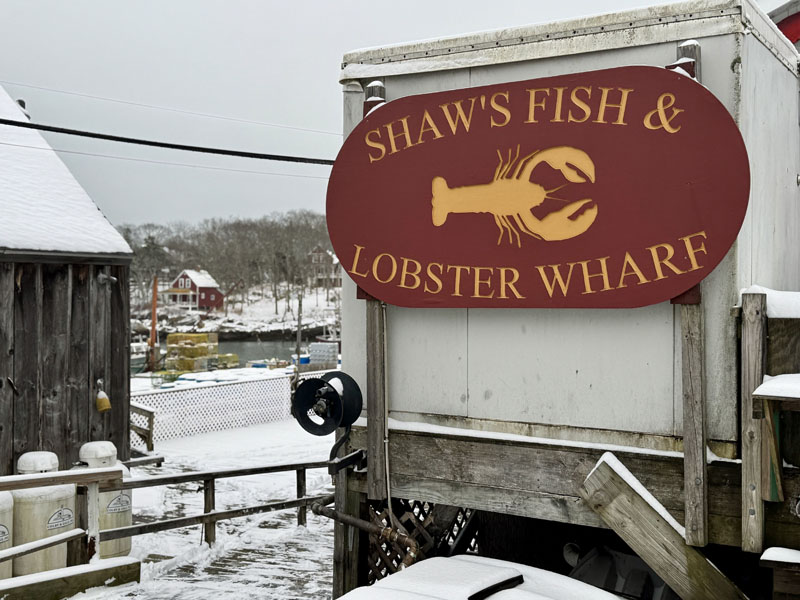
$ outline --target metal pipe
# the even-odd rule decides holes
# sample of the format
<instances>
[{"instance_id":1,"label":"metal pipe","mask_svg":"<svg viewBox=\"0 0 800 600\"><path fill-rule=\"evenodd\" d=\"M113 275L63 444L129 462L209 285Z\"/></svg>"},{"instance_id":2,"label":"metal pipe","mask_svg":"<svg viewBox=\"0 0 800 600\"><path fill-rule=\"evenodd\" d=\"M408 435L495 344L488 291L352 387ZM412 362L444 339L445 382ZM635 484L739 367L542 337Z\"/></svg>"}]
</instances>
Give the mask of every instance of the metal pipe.
<instances>
[{"instance_id":1,"label":"metal pipe","mask_svg":"<svg viewBox=\"0 0 800 600\"><path fill-rule=\"evenodd\" d=\"M332 495L310 505L314 514L325 516L338 522L348 525L377 536L382 540L399 543L407 548L407 552L401 564L401 569L409 566L415 562L419 548L418 544L413 538L390 527L383 527L325 506L333 501ZM329 498L330 502L325 502Z\"/></svg>"}]
</instances>

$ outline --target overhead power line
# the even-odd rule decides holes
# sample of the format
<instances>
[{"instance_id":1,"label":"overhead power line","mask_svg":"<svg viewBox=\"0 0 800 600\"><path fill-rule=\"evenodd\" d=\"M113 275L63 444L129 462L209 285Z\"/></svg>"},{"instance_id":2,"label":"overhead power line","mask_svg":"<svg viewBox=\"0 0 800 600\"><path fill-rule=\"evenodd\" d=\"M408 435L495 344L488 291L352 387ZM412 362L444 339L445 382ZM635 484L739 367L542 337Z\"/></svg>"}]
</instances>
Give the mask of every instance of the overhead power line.
<instances>
[{"instance_id":1,"label":"overhead power line","mask_svg":"<svg viewBox=\"0 0 800 600\"><path fill-rule=\"evenodd\" d=\"M16 127L102 140L184 151L256 159L299 163L306 164L333 165L334 160L294 156L241 151L228 149L197 146L126 137L72 129L9 119L0 119L0 125Z\"/></svg>"},{"instance_id":2,"label":"overhead power line","mask_svg":"<svg viewBox=\"0 0 800 600\"><path fill-rule=\"evenodd\" d=\"M61 149L50 147L45 147L11 143L0 141L0 145L47 151L54 151L60 153L120 160L124 160L161 165L174 166L241 173L247 173L270 176L289 177L327 180L328 176L318 176L299 174L270 172L254 170L240 169L213 166L146 159L105 154Z\"/></svg>"},{"instance_id":3,"label":"overhead power line","mask_svg":"<svg viewBox=\"0 0 800 600\"><path fill-rule=\"evenodd\" d=\"M201 117L280 128L342 137L341 133L337 132L293 126L268 122L231 117L156 105L113 98L40 86L4 80L0 80L4 84L33 89L109 102L156 110L160 110Z\"/></svg>"}]
</instances>

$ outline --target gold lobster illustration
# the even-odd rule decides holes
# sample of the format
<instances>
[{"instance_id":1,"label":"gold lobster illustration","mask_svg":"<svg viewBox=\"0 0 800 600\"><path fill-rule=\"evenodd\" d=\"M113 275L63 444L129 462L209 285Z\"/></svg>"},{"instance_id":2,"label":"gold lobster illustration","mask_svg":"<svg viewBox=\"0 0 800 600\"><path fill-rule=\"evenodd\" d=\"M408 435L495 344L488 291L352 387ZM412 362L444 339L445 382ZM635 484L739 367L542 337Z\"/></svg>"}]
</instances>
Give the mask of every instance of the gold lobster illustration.
<instances>
[{"instance_id":1,"label":"gold lobster illustration","mask_svg":"<svg viewBox=\"0 0 800 600\"><path fill-rule=\"evenodd\" d=\"M437 176L432 179L432 221L434 226L442 226L450 213L488 213L492 215L500 232L497 245L508 232L509 243L513 243L512 232L516 237L516 245L521 248L520 232L545 241L567 240L583 233L593 224L598 212L597 207L590 198L570 202L550 195L570 183L595 182L594 163L586 152L570 146L558 146L536 151L519 159L520 148L519 144L512 159L510 148L506 159L498 150L499 163L490 183L450 188L443 177ZM549 190L538 184L530 181L533 170L543 162L560 171L568 183ZM530 210L544 203L545 198L567 203L562 209L551 212L539 220Z\"/></svg>"}]
</instances>

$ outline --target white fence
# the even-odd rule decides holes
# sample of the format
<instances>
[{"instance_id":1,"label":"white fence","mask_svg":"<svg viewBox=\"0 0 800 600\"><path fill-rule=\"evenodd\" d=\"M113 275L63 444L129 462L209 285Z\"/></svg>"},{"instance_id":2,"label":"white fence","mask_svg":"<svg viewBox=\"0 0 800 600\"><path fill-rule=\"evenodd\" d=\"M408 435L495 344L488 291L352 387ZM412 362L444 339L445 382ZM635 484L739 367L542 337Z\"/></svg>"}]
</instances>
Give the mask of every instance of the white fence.
<instances>
[{"instance_id":1,"label":"white fence","mask_svg":"<svg viewBox=\"0 0 800 600\"><path fill-rule=\"evenodd\" d=\"M210 385L200 385L132 393L130 401L155 409L154 441L158 441L282 420L291 419L290 406L291 376L286 375ZM137 414L131 414L131 423L143 427L147 426L146 418ZM300 378L318 377L326 371L300 373ZM131 435L132 446L145 446L143 442L137 435Z\"/></svg>"}]
</instances>

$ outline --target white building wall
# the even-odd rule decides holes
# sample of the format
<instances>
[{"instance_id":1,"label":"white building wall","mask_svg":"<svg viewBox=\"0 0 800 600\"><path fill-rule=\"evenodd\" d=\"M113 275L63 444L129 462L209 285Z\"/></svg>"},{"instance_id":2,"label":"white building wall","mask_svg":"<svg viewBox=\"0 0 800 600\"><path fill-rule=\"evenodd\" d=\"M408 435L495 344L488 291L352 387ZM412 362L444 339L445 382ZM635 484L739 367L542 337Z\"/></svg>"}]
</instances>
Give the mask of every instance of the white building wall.
<instances>
[{"instance_id":1,"label":"white building wall","mask_svg":"<svg viewBox=\"0 0 800 600\"><path fill-rule=\"evenodd\" d=\"M393 417L427 420L426 414L456 418L447 421L458 426L519 431L521 423L561 437L586 437L585 432L571 435L564 428L598 429L596 441L618 441L608 430L659 436L682 435L682 406L679 308L664 303L636 310L456 309L388 309L388 356L389 406ZM736 322L729 310L736 304L738 288L753 281L757 270L763 285L800 290L797 185L798 146L797 79L755 36L736 32L726 15L727 34L719 24L708 25L709 37L695 36L702 46L702 81L741 123L753 170L753 205L736 246L702 284L705 323L708 427L712 440L737 440L737 353ZM602 32L583 40L586 53L436 72L392 75L384 78L388 100L415 94L637 64L661 66L674 61L681 38L669 39L668 24L650 44L591 52L605 44ZM343 367L365 387L364 302L355 300L355 286L348 280L343 289ZM358 123L363 95L345 94L346 130ZM786 114L776 117L778 105L786 107ZM402 63L391 66L395 73L402 71ZM675 25L676 35L687 28Z\"/></svg>"}]
</instances>

